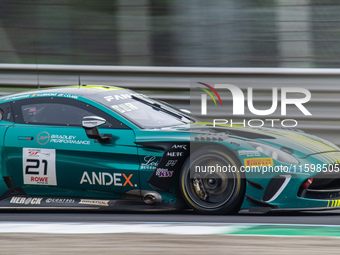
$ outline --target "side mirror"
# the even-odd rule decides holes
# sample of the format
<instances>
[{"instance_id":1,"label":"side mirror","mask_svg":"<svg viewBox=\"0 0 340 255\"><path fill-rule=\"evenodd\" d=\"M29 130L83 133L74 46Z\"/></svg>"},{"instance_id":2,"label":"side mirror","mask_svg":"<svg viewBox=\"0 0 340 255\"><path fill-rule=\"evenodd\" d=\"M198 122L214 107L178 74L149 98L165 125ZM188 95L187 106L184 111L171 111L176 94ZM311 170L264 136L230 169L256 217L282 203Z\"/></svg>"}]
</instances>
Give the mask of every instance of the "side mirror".
<instances>
[{"instance_id":1,"label":"side mirror","mask_svg":"<svg viewBox=\"0 0 340 255\"><path fill-rule=\"evenodd\" d=\"M103 143L107 143L111 142L112 135L104 134L100 134L98 130L98 128L106 123L106 120L103 118L96 116L84 116L82 122L82 126L85 130L86 134L87 134L88 138L92 139L96 139L98 142Z\"/></svg>"}]
</instances>

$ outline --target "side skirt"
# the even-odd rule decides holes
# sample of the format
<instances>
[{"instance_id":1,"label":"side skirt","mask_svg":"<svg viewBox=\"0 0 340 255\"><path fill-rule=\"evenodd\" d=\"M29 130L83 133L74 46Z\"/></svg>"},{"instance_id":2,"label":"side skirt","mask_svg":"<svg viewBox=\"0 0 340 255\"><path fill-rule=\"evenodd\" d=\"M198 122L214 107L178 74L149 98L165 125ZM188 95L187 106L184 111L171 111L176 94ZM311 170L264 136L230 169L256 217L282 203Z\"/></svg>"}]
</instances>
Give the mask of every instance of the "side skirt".
<instances>
[{"instance_id":1,"label":"side skirt","mask_svg":"<svg viewBox=\"0 0 340 255\"><path fill-rule=\"evenodd\" d=\"M114 200L106 199L84 198L60 197L34 196L20 195L12 195L14 196L7 197L0 200L0 209L33 210L39 210L43 209L48 210L60 209L69 210L97 210L120 211L169 211L176 210L176 204L169 203L169 204L160 203L156 203L151 205L146 204L140 200Z\"/></svg>"}]
</instances>

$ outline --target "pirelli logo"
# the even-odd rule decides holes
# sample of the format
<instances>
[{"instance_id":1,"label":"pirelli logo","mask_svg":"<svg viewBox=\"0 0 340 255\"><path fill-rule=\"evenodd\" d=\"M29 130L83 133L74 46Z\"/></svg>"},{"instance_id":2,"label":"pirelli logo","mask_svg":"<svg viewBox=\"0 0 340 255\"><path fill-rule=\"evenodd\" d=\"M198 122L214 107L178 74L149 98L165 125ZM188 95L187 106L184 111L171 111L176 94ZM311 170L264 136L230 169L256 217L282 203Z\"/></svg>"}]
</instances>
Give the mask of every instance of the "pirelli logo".
<instances>
[{"instance_id":1,"label":"pirelli logo","mask_svg":"<svg viewBox=\"0 0 340 255\"><path fill-rule=\"evenodd\" d=\"M340 200L329 200L327 206L328 207L339 207L340 205Z\"/></svg>"},{"instance_id":2,"label":"pirelli logo","mask_svg":"<svg viewBox=\"0 0 340 255\"><path fill-rule=\"evenodd\" d=\"M247 167L252 167L269 166L273 166L273 159L271 158L250 158L248 159L244 159L244 166Z\"/></svg>"}]
</instances>

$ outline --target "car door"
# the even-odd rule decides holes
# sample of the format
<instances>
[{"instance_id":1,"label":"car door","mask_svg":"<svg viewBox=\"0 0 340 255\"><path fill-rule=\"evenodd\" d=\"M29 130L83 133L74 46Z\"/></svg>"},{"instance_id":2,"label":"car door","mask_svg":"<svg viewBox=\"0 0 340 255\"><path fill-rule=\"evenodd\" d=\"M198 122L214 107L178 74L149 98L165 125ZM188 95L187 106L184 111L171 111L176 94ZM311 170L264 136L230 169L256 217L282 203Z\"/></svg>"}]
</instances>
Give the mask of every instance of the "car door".
<instances>
[{"instance_id":1,"label":"car door","mask_svg":"<svg viewBox=\"0 0 340 255\"><path fill-rule=\"evenodd\" d=\"M134 131L107 113L88 103L69 98L47 97L42 97L13 101L12 106L16 123L7 130L4 143L7 160L7 173L12 179L14 187L22 187L28 194L37 195L70 196L120 198L123 194L132 190L139 190L139 164L135 142ZM103 143L89 138L81 124L84 116L97 116L106 119L106 124L99 128L99 132L112 137L110 142Z\"/></svg>"}]
</instances>

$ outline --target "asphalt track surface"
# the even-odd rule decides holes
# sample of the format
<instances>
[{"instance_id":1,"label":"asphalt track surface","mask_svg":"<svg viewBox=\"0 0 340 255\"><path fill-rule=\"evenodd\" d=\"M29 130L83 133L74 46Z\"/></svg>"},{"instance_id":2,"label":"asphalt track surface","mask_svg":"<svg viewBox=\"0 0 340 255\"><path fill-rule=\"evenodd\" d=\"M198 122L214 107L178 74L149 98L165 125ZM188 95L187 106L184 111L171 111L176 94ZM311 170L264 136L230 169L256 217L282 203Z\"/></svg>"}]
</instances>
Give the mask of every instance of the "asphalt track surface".
<instances>
[{"instance_id":1,"label":"asphalt track surface","mask_svg":"<svg viewBox=\"0 0 340 255\"><path fill-rule=\"evenodd\" d=\"M339 254L340 246L339 237L327 236L267 236L210 235L182 235L146 233L96 234L88 234L84 233L78 234L0 233L1 254L25 255L47 255L74 254L89 255L96 254L107 255L111 254L130 255L158 254L168 255L177 254L186 255L209 254L221 255L228 254L253 254L266 255L307 254L311 255L328 254ZM7 222L16 224L25 223L45 223L49 229L51 222L68 224L77 223L123 224L142 223L183 223L187 224L208 223L235 224L261 224L299 224L305 232L309 229L303 225L340 225L340 210L333 211L303 212L277 212L264 215L258 214L240 213L236 215L220 215L216 216L206 215L198 215L191 211L171 212L106 212L72 211L0 211L0 223ZM338 231L338 227L329 227L334 228Z\"/></svg>"},{"instance_id":2,"label":"asphalt track surface","mask_svg":"<svg viewBox=\"0 0 340 255\"><path fill-rule=\"evenodd\" d=\"M236 215L199 215L191 211L169 212L103 212L81 211L4 211L0 212L0 222L59 222L114 223L155 223L159 222L202 223L220 223L243 224L296 224L319 225L340 225L340 210L333 210L331 211L320 211L298 212L272 212L268 214L251 214L243 212Z\"/></svg>"}]
</instances>

